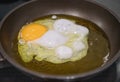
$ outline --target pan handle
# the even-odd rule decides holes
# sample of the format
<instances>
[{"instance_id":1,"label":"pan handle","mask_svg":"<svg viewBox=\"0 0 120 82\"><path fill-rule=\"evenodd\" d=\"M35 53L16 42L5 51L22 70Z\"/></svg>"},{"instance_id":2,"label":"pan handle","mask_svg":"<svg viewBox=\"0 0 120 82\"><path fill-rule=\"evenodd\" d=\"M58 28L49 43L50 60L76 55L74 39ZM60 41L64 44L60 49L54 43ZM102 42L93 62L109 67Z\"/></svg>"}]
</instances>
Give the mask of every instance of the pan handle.
<instances>
[{"instance_id":1,"label":"pan handle","mask_svg":"<svg viewBox=\"0 0 120 82\"><path fill-rule=\"evenodd\" d=\"M12 65L4 59L1 54L0 52L0 69L4 68L9 67Z\"/></svg>"}]
</instances>

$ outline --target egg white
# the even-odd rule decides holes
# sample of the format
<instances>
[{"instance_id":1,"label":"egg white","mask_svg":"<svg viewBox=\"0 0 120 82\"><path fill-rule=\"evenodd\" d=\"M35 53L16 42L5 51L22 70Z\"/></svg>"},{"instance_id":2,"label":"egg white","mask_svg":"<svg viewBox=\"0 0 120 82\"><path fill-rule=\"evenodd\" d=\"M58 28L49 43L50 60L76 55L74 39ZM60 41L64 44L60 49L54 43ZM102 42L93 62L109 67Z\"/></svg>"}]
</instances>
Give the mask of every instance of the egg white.
<instances>
[{"instance_id":1,"label":"egg white","mask_svg":"<svg viewBox=\"0 0 120 82\"><path fill-rule=\"evenodd\" d=\"M74 23L73 22L66 19L59 19L55 21L53 25L53 26L55 30L60 32L64 34L67 34L71 33L74 27Z\"/></svg>"},{"instance_id":2,"label":"egg white","mask_svg":"<svg viewBox=\"0 0 120 82\"><path fill-rule=\"evenodd\" d=\"M57 56L61 59L67 59L72 57L73 53L73 51L70 47L66 46L60 46L56 48L55 52Z\"/></svg>"},{"instance_id":3,"label":"egg white","mask_svg":"<svg viewBox=\"0 0 120 82\"><path fill-rule=\"evenodd\" d=\"M86 27L79 25L78 25L71 21L66 19L57 19L59 20L55 20L53 23L53 28L55 29L49 30L41 37L35 40L28 42L30 43L34 43L39 45L47 49L55 49L56 56L61 59L67 59L71 57L72 57L73 53L74 52L78 51L77 52L84 50L82 49L85 49L85 45L82 41L83 38L87 35L88 35L89 31ZM77 34L79 36L77 40L76 38L76 40L72 42L72 46L71 47L65 46L66 42L71 39L68 34Z\"/></svg>"},{"instance_id":4,"label":"egg white","mask_svg":"<svg viewBox=\"0 0 120 82\"><path fill-rule=\"evenodd\" d=\"M55 30L67 35L68 34L78 34L82 37L86 37L84 36L88 35L89 31L88 28L87 28L84 26L76 24L73 22L69 20L65 19L59 19L55 21L53 25L53 26Z\"/></svg>"},{"instance_id":5,"label":"egg white","mask_svg":"<svg viewBox=\"0 0 120 82\"><path fill-rule=\"evenodd\" d=\"M63 35L60 33L54 30L50 30L48 31L41 37L33 41L30 41L30 43L35 43L39 44L39 45L44 47L48 49L55 48L66 43L68 39L68 38Z\"/></svg>"}]
</instances>

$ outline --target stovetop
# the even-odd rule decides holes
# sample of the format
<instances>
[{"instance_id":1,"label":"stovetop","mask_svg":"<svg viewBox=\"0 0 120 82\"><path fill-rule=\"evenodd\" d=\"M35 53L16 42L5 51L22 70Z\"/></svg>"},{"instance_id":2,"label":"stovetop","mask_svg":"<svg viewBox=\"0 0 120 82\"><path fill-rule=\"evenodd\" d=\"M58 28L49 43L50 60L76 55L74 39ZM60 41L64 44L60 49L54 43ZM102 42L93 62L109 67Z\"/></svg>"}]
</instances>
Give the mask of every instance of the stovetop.
<instances>
[{"instance_id":1,"label":"stovetop","mask_svg":"<svg viewBox=\"0 0 120 82\"><path fill-rule=\"evenodd\" d=\"M6 62L0 62L0 82L43 82L39 80L26 75L22 73L17 69L15 68L11 65ZM120 82L120 59L118 59L113 65L106 70L104 71L98 75L92 78L86 80L85 78L83 81L76 81L79 82ZM29 0L0 0L0 19L1 21L3 17L11 10L17 6ZM95 1L107 7L115 13L120 17L120 0L92 0ZM48 80L47 82L49 82Z\"/></svg>"}]
</instances>

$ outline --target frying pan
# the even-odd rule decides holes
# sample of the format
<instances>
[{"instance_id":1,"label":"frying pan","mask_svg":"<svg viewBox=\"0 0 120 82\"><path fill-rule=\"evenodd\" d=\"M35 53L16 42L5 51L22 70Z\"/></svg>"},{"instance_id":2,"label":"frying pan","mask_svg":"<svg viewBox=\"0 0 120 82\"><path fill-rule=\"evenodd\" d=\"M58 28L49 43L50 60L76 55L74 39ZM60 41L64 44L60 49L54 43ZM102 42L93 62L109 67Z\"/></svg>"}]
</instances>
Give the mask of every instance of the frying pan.
<instances>
[{"instance_id":1,"label":"frying pan","mask_svg":"<svg viewBox=\"0 0 120 82\"><path fill-rule=\"evenodd\" d=\"M32 1L31 1L21 5L13 10L5 16L1 23L0 28L0 52L1 52L3 57L14 66L24 72L31 75L41 78L54 79L67 80L71 80L81 78L83 78L95 75L101 72L110 66L119 58L120 54L120 31L120 25L118 17L111 11L103 6L91 1L85 0L34 0ZM28 23L32 21L32 20L43 16L49 15L52 14L61 14L70 15L82 18L90 21L94 23L100 27L106 34L109 40L111 49L109 58L108 62L105 63L105 65L97 68L88 72L80 74L68 75L55 75L43 73L38 72L34 70L34 71L28 68L27 68L17 60L16 60L15 56L18 53L13 50L13 43L16 36L17 38L17 35L21 27L28 22Z\"/></svg>"}]
</instances>

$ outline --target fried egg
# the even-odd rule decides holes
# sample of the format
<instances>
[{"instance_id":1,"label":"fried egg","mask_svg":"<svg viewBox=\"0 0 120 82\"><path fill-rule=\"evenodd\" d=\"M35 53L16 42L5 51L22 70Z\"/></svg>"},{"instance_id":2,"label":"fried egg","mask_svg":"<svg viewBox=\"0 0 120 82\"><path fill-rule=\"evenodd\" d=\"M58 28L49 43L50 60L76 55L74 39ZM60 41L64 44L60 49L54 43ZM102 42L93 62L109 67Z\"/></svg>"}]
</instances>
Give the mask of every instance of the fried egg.
<instances>
[{"instance_id":1,"label":"fried egg","mask_svg":"<svg viewBox=\"0 0 120 82\"><path fill-rule=\"evenodd\" d=\"M23 60L23 61L27 62L32 61L33 57L34 58L39 61L45 60L46 61L53 63L62 63L70 61L75 61L84 57L87 53L88 46L87 39L87 35L89 34L89 30L86 27L79 25L72 21L67 19L58 19L56 16L54 19L52 15L52 18L47 20L47 19L44 20L40 20L23 26L20 31L18 37L18 50ZM26 59L29 58L31 59ZM21 42L22 41L24 42Z\"/></svg>"}]
</instances>

